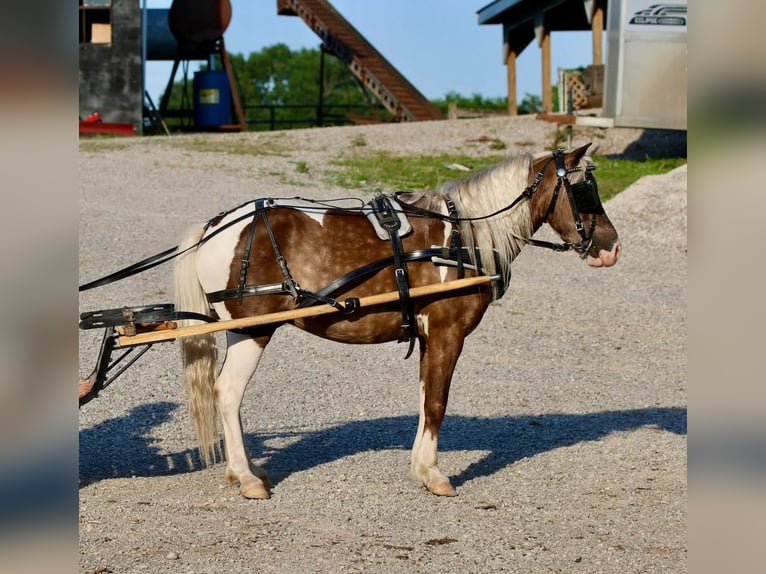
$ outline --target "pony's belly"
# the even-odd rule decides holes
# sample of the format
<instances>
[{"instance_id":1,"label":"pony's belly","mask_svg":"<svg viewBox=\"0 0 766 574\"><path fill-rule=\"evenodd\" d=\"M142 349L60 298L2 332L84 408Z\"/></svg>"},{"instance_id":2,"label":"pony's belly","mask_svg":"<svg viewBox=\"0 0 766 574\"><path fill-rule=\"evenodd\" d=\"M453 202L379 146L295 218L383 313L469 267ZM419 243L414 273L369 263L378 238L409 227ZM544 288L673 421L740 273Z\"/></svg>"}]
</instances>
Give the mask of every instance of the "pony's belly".
<instances>
[{"instance_id":1,"label":"pony's belly","mask_svg":"<svg viewBox=\"0 0 766 574\"><path fill-rule=\"evenodd\" d=\"M307 332L335 342L348 343L371 344L380 343L398 340L402 332L402 315L396 312L374 313L367 313L363 315L358 311L359 315L340 316L336 315L304 319L294 322L295 326Z\"/></svg>"}]
</instances>

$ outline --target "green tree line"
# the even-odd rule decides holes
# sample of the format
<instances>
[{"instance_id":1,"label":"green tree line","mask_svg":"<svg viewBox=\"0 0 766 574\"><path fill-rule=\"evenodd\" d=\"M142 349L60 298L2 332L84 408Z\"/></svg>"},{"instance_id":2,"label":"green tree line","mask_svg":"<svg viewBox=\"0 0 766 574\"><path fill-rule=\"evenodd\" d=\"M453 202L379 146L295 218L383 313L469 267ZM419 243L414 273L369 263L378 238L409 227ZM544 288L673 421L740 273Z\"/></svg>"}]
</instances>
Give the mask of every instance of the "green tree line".
<instances>
[{"instance_id":1,"label":"green tree line","mask_svg":"<svg viewBox=\"0 0 766 574\"><path fill-rule=\"evenodd\" d=\"M391 115L370 92L364 89L341 60L319 48L292 50L285 44L279 43L248 55L229 53L241 101L249 127L254 130L283 129L316 125L340 125L362 120L391 121ZM174 81L164 119L172 130L192 125L193 73L187 72L186 77ZM462 109L503 111L508 108L506 98L487 98L479 94L464 96L451 91L443 98L432 101L446 116L450 103ZM540 97L527 94L518 106L520 113L535 113L541 109ZM206 64L199 69L208 69Z\"/></svg>"}]
</instances>

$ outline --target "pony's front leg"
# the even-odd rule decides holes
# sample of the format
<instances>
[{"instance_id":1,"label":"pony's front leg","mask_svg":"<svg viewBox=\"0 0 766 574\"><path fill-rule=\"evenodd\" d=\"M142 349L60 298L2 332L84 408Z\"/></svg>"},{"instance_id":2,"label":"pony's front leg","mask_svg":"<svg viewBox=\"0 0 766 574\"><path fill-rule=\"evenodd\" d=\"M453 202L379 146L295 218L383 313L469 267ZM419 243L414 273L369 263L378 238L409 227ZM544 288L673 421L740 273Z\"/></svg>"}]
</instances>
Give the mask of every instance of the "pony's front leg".
<instances>
[{"instance_id":1,"label":"pony's front leg","mask_svg":"<svg viewBox=\"0 0 766 574\"><path fill-rule=\"evenodd\" d=\"M215 390L223 426L227 466L225 476L229 484L240 483L240 494L246 498L257 499L266 499L270 496L269 491L271 484L265 472L251 463L244 441L240 412L241 404L246 387L255 372L265 347L271 337L264 337L256 340L248 336L227 331L227 352L221 371L215 383Z\"/></svg>"},{"instance_id":2,"label":"pony's front leg","mask_svg":"<svg viewBox=\"0 0 766 574\"><path fill-rule=\"evenodd\" d=\"M421 340L420 371L420 411L418 428L412 451L411 470L413 477L421 481L430 492L443 496L456 496L457 492L453 487L447 477L438 467L438 456L437 452L439 430L445 414L448 400L449 389L454 369L463 346L464 336L453 333L452 336L429 337Z\"/></svg>"}]
</instances>

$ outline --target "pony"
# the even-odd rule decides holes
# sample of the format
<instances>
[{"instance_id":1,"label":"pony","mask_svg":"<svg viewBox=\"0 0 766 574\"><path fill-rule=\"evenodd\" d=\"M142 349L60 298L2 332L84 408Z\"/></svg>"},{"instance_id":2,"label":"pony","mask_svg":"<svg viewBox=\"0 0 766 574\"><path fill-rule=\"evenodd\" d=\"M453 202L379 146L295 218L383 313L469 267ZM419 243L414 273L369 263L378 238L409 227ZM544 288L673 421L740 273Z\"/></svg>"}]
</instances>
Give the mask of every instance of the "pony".
<instances>
[{"instance_id":1,"label":"pony","mask_svg":"<svg viewBox=\"0 0 766 574\"><path fill-rule=\"evenodd\" d=\"M411 452L410 473L434 495L456 496L456 490L438 466L438 434L445 415L452 376L467 336L477 327L491 302L503 296L510 283L510 266L523 247L529 244L574 251L592 267L610 267L616 263L622 250L617 233L601 205L587 145L571 150L519 155L428 192L381 195L366 204L362 199L350 207L334 201L314 201L300 198L256 200L227 211L192 229L179 244L180 255L175 266L176 309L226 320L279 312L317 304L337 305L341 312L226 332L226 353L219 370L216 340L212 333L179 337L190 414L204 465L211 466L223 454L226 461L225 479L231 484L238 484L241 496L250 499L269 499L272 486L265 471L253 464L245 447L240 412L243 395L273 334L284 322L334 342L371 344L396 341L419 344L420 418ZM488 274L492 281L455 292L409 299L407 289ZM377 306L354 308L357 298L399 290L398 301ZM545 222L559 235L563 244L548 243L532 237ZM224 454L220 452L219 414L223 433Z\"/></svg>"}]
</instances>

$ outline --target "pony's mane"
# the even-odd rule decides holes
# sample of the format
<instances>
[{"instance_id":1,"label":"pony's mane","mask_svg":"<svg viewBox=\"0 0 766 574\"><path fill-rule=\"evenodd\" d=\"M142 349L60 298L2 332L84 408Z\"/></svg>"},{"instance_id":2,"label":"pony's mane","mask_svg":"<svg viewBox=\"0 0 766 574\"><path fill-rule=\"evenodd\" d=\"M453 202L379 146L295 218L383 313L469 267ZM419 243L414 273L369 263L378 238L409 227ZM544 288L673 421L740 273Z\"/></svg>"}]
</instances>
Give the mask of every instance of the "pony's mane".
<instances>
[{"instance_id":1,"label":"pony's mane","mask_svg":"<svg viewBox=\"0 0 766 574\"><path fill-rule=\"evenodd\" d=\"M445 183L438 191L441 195L450 197L455 203L461 217L466 218L482 217L493 213L509 205L528 185L529 169L534 156L527 153L509 159L481 171L464 180ZM495 264L494 257L484 256L482 263L487 272L500 274L507 284L510 278L510 265L525 244L519 237L530 238L533 230L529 203L523 200L512 209L492 217L475 221L465 221L461 224L465 243L472 253L474 246L487 251L493 249L497 251L499 268Z\"/></svg>"}]
</instances>

